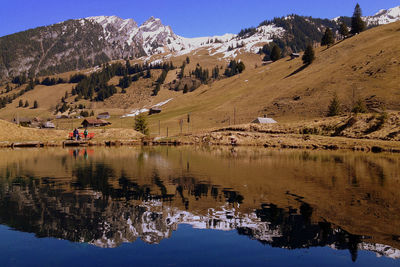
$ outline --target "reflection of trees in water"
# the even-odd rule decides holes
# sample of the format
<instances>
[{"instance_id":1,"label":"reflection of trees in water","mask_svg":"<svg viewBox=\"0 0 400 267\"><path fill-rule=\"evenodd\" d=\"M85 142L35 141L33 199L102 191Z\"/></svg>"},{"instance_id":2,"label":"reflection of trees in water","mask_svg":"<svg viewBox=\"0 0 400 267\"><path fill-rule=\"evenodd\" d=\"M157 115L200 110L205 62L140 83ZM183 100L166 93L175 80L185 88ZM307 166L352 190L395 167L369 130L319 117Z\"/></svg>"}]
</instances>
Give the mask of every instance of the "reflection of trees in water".
<instances>
[{"instance_id":1,"label":"reflection of trees in water","mask_svg":"<svg viewBox=\"0 0 400 267\"><path fill-rule=\"evenodd\" d=\"M303 202L300 207L300 213L295 209L291 209L287 210L280 208L273 204L267 204L256 210L256 215L261 221L269 224L270 230L279 230L281 235L272 237L272 240L264 240L254 229L246 228L237 228L238 234L246 235L253 239L259 240L261 243L270 245L276 247L292 249L307 248L319 246L333 246L337 249L348 249L354 262L357 258L358 246L362 241L360 236L353 235L337 227L333 227L332 223L326 222L311 223L311 218L313 210L308 204Z\"/></svg>"},{"instance_id":2,"label":"reflection of trees in water","mask_svg":"<svg viewBox=\"0 0 400 267\"><path fill-rule=\"evenodd\" d=\"M101 192L105 195L110 195L112 189L109 183L110 178L114 177L114 170L106 165L102 163L92 163L83 166L79 166L73 170L73 174L77 179L75 183L74 182L74 187L81 189L90 189Z\"/></svg>"},{"instance_id":3,"label":"reflection of trees in water","mask_svg":"<svg viewBox=\"0 0 400 267\"><path fill-rule=\"evenodd\" d=\"M120 176L116 178L116 172L108 164L88 162L73 169L74 181L71 186L77 191L67 192L57 187L51 177L38 179L22 177L16 177L7 187L1 182L0 203L0 222L22 231L33 232L40 237L50 236L75 241L91 242L100 246L107 244L107 239L112 239L117 246L125 240L135 241L138 237L149 243L157 243L164 238L168 238L179 223L191 223L195 225L203 223L204 227L227 230L236 229L239 233L273 246L293 249L332 245L336 248L349 250L353 260L356 260L358 248L362 238L346 232L328 222L312 222L313 208L303 201L301 197L293 195L300 204L299 209L283 209L273 204L263 205L252 214L225 213L226 203L230 207L235 207L244 201L243 195L231 189L201 181L195 177L187 175L174 176L164 180L156 169L152 171L149 178L150 184L140 185L122 171ZM210 203L209 199L213 200L208 208L224 211L224 215L197 214L189 209L190 201ZM177 189L173 194L168 194L167 186L172 185ZM173 200L181 201L184 208L177 207ZM193 222L194 217L199 217L198 221Z\"/></svg>"}]
</instances>

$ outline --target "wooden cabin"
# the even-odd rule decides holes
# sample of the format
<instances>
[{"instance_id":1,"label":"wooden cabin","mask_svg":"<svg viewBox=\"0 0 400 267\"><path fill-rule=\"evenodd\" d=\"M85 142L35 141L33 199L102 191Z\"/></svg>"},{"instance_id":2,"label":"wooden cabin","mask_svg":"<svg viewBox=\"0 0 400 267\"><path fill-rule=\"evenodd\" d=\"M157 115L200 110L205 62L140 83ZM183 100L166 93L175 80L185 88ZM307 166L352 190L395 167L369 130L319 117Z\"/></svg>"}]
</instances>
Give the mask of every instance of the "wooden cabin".
<instances>
[{"instance_id":1,"label":"wooden cabin","mask_svg":"<svg viewBox=\"0 0 400 267\"><path fill-rule=\"evenodd\" d=\"M98 119L85 119L81 124L84 128L93 127L99 127L111 125L111 123L104 120Z\"/></svg>"},{"instance_id":2,"label":"wooden cabin","mask_svg":"<svg viewBox=\"0 0 400 267\"><path fill-rule=\"evenodd\" d=\"M276 123L278 122L271 118L269 118L265 115L262 117L258 117L250 123L266 124L271 124Z\"/></svg>"},{"instance_id":3,"label":"wooden cabin","mask_svg":"<svg viewBox=\"0 0 400 267\"><path fill-rule=\"evenodd\" d=\"M300 54L298 53L291 53L290 55L291 59L299 58L300 56Z\"/></svg>"},{"instance_id":4,"label":"wooden cabin","mask_svg":"<svg viewBox=\"0 0 400 267\"><path fill-rule=\"evenodd\" d=\"M46 122L42 124L42 128L55 128L54 122L53 124L51 121L46 121Z\"/></svg>"},{"instance_id":5,"label":"wooden cabin","mask_svg":"<svg viewBox=\"0 0 400 267\"><path fill-rule=\"evenodd\" d=\"M149 115L161 113L161 111L162 111L160 107L153 107L151 108L150 109L148 115L149 113Z\"/></svg>"},{"instance_id":6,"label":"wooden cabin","mask_svg":"<svg viewBox=\"0 0 400 267\"><path fill-rule=\"evenodd\" d=\"M25 127L30 127L32 123L32 119L26 118L15 118L11 121L14 123Z\"/></svg>"}]
</instances>

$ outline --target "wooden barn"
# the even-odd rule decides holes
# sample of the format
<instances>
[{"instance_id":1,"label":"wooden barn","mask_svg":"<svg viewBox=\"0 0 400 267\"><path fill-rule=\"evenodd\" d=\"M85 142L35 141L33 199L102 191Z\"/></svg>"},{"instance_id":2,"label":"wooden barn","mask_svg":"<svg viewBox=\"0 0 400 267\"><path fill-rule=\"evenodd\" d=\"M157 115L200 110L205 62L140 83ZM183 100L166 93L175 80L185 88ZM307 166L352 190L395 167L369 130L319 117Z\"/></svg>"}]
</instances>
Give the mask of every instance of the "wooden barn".
<instances>
[{"instance_id":1,"label":"wooden barn","mask_svg":"<svg viewBox=\"0 0 400 267\"><path fill-rule=\"evenodd\" d=\"M151 109L150 107L149 114L149 115L161 113L161 111L162 111L160 107L152 107Z\"/></svg>"},{"instance_id":2,"label":"wooden barn","mask_svg":"<svg viewBox=\"0 0 400 267\"><path fill-rule=\"evenodd\" d=\"M291 53L290 55L291 59L299 58L300 56L300 54L298 53Z\"/></svg>"},{"instance_id":3,"label":"wooden barn","mask_svg":"<svg viewBox=\"0 0 400 267\"><path fill-rule=\"evenodd\" d=\"M266 124L271 124L276 123L278 122L271 118L269 118L265 115L262 117L258 117L250 123Z\"/></svg>"},{"instance_id":4,"label":"wooden barn","mask_svg":"<svg viewBox=\"0 0 400 267\"><path fill-rule=\"evenodd\" d=\"M51 121L46 121L46 122L42 124L42 128L48 128L46 129L55 128L54 122L53 124Z\"/></svg>"},{"instance_id":5,"label":"wooden barn","mask_svg":"<svg viewBox=\"0 0 400 267\"><path fill-rule=\"evenodd\" d=\"M32 125L32 121L34 120L27 118L15 118L11 121L14 123L25 127L30 127Z\"/></svg>"},{"instance_id":6,"label":"wooden barn","mask_svg":"<svg viewBox=\"0 0 400 267\"><path fill-rule=\"evenodd\" d=\"M98 119L85 119L81 124L84 128L93 127L98 127L111 125L111 123L104 120Z\"/></svg>"}]
</instances>

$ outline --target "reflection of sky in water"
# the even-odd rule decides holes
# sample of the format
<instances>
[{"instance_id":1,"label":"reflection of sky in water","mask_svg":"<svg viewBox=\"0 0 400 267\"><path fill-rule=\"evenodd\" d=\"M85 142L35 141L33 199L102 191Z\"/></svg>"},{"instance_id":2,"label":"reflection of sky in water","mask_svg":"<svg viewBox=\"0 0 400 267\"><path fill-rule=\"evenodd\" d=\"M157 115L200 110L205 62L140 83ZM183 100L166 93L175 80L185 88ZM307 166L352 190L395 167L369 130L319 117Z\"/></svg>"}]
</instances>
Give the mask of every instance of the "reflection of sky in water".
<instances>
[{"instance_id":1,"label":"reflection of sky in water","mask_svg":"<svg viewBox=\"0 0 400 267\"><path fill-rule=\"evenodd\" d=\"M319 247L308 249L286 250L263 245L233 231L195 230L188 225L181 225L171 238L163 240L159 245L150 245L139 240L133 243L126 243L117 248L105 249L81 243L73 243L52 238L44 238L38 239L32 234L12 231L0 225L0 248L6 257L2 257L3 265L24 266L31 265L34 258L36 265L46 266L50 265L65 266L109 266L128 265L149 266L182 265L203 266L207 265L218 266L308 266L312 265L323 266L395 266L396 262L389 258L377 258L373 253L366 251L360 251L356 262L352 262L348 250L334 250L328 247Z\"/></svg>"},{"instance_id":2,"label":"reflection of sky in water","mask_svg":"<svg viewBox=\"0 0 400 267\"><path fill-rule=\"evenodd\" d=\"M255 151L195 151L158 148L142 151L138 149L97 149L49 150L31 157L21 158L18 152L11 152L7 163L0 166L0 223L4 225L0 230L0 248L7 256L7 264L25 265L24 259L35 258L35 262L44 264L59 263L73 255L85 260L76 261L78 265L101 263L101 265L131 263L151 265L167 264L260 265L307 265L309 261L325 265L361 265L394 265L400 257L400 252L392 244L398 245L398 233L387 229L380 229L390 237L388 245L384 245L383 238L363 229L356 229L361 236L352 234L341 228L354 229L351 220L342 225L328 221L320 214L325 210L317 203L308 204L308 199L312 200L307 190L316 188L345 197L348 190L356 197L358 193L364 198L336 204L376 209L369 203L381 201L382 215L389 214L392 207L386 207L392 199L381 193L391 184L393 173L398 173L400 164L397 157L329 154L287 152L283 154ZM292 193L288 190L272 197L279 188L274 182L286 183L286 179L293 183L305 180L305 189ZM266 174L263 167L274 167L278 172ZM49 248L58 248L56 253L45 256ZM369 176L363 178L364 170L370 170ZM270 184L267 180L282 175ZM243 173L248 173L249 177L243 182ZM318 177L321 173L329 178ZM300 169L305 175L301 177ZM23 258L17 255L28 255Z\"/></svg>"}]
</instances>

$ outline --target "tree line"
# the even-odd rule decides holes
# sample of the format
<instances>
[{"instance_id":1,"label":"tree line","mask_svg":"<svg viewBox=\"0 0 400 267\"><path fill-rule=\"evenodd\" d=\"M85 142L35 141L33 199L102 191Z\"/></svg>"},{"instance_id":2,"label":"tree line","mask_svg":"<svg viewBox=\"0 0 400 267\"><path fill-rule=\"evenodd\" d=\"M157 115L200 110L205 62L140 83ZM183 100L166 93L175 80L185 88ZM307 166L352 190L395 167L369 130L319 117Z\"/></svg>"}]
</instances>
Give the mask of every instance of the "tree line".
<instances>
[{"instance_id":1,"label":"tree line","mask_svg":"<svg viewBox=\"0 0 400 267\"><path fill-rule=\"evenodd\" d=\"M162 72L158 78L155 83L155 86L152 92L152 96L156 96L160 90L162 85L164 82L166 78L169 71L175 69L175 68L172 63L168 64L164 64L162 70Z\"/></svg>"},{"instance_id":2,"label":"tree line","mask_svg":"<svg viewBox=\"0 0 400 267\"><path fill-rule=\"evenodd\" d=\"M27 92L33 90L37 84L33 79L30 79L28 83L24 89L22 89L17 93L3 97L0 98L0 109L6 107L6 105L11 103L17 98L23 95Z\"/></svg>"}]
</instances>

